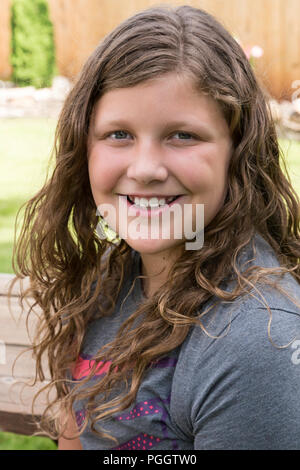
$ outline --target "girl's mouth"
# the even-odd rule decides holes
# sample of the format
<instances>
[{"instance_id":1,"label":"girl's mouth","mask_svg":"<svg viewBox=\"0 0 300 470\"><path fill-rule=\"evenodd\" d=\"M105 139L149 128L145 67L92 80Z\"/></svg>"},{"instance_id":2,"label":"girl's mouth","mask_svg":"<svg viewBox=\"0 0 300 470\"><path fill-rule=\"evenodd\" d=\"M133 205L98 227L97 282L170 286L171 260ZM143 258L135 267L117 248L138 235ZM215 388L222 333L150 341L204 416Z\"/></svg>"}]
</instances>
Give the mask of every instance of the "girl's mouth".
<instances>
[{"instance_id":1,"label":"girl's mouth","mask_svg":"<svg viewBox=\"0 0 300 470\"><path fill-rule=\"evenodd\" d=\"M129 197L128 195L127 197L127 207L133 207L135 210L136 215L152 216L157 215L167 210L174 204L182 199L183 195L178 195L169 203L164 204L166 205L158 206L154 207L146 206L135 205Z\"/></svg>"}]
</instances>

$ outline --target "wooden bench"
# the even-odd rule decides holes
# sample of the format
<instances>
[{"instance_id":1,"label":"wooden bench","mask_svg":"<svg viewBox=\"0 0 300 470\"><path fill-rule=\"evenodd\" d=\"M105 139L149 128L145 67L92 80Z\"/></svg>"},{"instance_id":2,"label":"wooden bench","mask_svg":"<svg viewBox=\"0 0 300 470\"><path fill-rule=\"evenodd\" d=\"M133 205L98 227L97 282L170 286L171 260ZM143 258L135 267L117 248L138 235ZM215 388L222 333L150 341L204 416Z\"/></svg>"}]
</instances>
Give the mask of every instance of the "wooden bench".
<instances>
[{"instance_id":1,"label":"wooden bench","mask_svg":"<svg viewBox=\"0 0 300 470\"><path fill-rule=\"evenodd\" d=\"M0 431L12 432L17 434L30 435L37 431L37 427L32 418L31 409L33 397L36 392L46 384L46 381L33 387L23 385L29 382L33 383L35 375L35 366L31 351L25 352L28 347L31 343L27 333L26 324L26 320L27 312L25 308L26 302L22 313L20 298L20 284L16 283L12 292L11 305L11 312L9 309L8 299L7 295L8 289L8 283L14 278L14 274L0 274ZM37 399L35 409L36 414L35 419L41 415L45 405L45 396L41 396ZM35 314L29 314L29 325L30 331L33 331L35 320ZM15 358L22 352L24 352L16 361L13 371L12 369ZM50 378L49 371L47 370L46 380ZM33 311L38 311L36 306ZM27 280L24 280L24 286Z\"/></svg>"}]
</instances>

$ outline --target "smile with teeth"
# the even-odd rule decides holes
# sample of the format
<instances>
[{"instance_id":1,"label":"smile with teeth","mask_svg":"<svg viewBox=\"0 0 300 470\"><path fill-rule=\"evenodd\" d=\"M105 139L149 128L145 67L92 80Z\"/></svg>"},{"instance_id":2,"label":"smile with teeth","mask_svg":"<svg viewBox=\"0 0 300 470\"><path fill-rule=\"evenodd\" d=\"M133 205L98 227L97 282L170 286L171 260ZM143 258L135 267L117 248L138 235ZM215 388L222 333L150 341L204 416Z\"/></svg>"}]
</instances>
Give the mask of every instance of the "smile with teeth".
<instances>
[{"instance_id":1,"label":"smile with teeth","mask_svg":"<svg viewBox=\"0 0 300 470\"><path fill-rule=\"evenodd\" d=\"M165 198L161 198L153 197L149 199L142 197L130 196L128 195L127 197L130 203L135 205L139 207L149 208L153 208L162 207L168 205L179 197L180 196L172 196Z\"/></svg>"}]
</instances>

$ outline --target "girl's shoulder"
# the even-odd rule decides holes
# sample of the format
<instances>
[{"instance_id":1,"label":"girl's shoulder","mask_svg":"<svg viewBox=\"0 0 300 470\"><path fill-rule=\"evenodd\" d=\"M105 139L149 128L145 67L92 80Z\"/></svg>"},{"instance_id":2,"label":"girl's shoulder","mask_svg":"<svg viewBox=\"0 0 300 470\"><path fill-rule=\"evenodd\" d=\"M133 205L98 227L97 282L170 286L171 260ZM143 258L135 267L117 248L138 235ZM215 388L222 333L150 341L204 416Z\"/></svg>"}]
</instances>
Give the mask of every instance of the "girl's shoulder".
<instances>
[{"instance_id":1,"label":"girl's shoulder","mask_svg":"<svg viewBox=\"0 0 300 470\"><path fill-rule=\"evenodd\" d=\"M196 343L198 351L204 350L213 345L220 349L224 346L235 351L246 351L250 349L257 351L261 348L266 351L273 343L281 346L287 344L293 340L300 337L300 285L290 273L285 273L280 277L271 275L272 281L278 282L276 287L262 281L252 285L248 293L239 297L232 301L224 301L218 302L218 298L212 298L196 313L202 322L191 329L183 349L187 347L193 349ZM239 261L246 268L253 265L269 268L281 267L273 248L257 233L252 243L244 249ZM232 281L222 287L230 292L236 282Z\"/></svg>"},{"instance_id":2,"label":"girl's shoulder","mask_svg":"<svg viewBox=\"0 0 300 470\"><path fill-rule=\"evenodd\" d=\"M269 273L268 277L272 282L276 282L276 286L272 286L267 282L262 279L256 283L252 283L249 288L250 292L247 296L243 297L237 299L236 304L241 302L249 307L252 305L256 309L258 297L263 302L263 297L274 305L281 306L292 306L287 296L282 291L293 297L300 305L300 285L295 278L288 272L280 275ZM260 234L256 233L250 243L243 249L238 258L237 263L241 272L250 267L256 266L264 268L278 268L279 274L281 266L274 250L270 245ZM229 292L236 285L236 280L223 283L223 288ZM297 308L292 302L293 308Z\"/></svg>"},{"instance_id":3,"label":"girl's shoulder","mask_svg":"<svg viewBox=\"0 0 300 470\"><path fill-rule=\"evenodd\" d=\"M268 448L299 446L299 421L300 417L299 398L300 338L300 309L279 290L263 283L254 287L250 293L232 302L222 302L215 308L211 308L216 299L212 299L198 312L201 322L191 328L180 350L172 386L171 408L174 420L185 433L200 437L195 439L198 447L209 449L220 439L220 448ZM279 263L272 249L259 235L256 239L256 253L254 257L252 249L244 252L244 259L252 263L267 267L277 267ZM290 274L285 274L279 283L299 304L300 300L300 286ZM250 421L259 431L258 435L249 425ZM283 431L286 425L289 432Z\"/></svg>"}]
</instances>

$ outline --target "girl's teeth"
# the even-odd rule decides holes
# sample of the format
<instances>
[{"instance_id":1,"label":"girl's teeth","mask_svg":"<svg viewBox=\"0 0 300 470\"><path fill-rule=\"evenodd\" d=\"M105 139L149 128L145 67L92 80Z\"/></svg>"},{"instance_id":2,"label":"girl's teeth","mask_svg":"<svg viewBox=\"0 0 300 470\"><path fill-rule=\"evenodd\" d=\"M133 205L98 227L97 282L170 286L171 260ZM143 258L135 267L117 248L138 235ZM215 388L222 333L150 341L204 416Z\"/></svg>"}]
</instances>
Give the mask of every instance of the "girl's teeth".
<instances>
[{"instance_id":1,"label":"girl's teeth","mask_svg":"<svg viewBox=\"0 0 300 470\"><path fill-rule=\"evenodd\" d=\"M154 197L149 200L145 198L133 197L135 198L130 198L133 203L142 207L157 207L165 205L169 203L173 200L174 200L174 197L163 198L159 199L155 197Z\"/></svg>"},{"instance_id":2,"label":"girl's teeth","mask_svg":"<svg viewBox=\"0 0 300 470\"><path fill-rule=\"evenodd\" d=\"M135 198L134 200L136 205L139 205L143 207L156 207L164 205L168 202L167 201L166 199L159 199L154 197L149 200L144 198Z\"/></svg>"}]
</instances>

